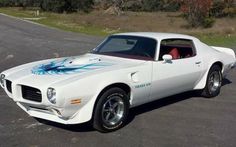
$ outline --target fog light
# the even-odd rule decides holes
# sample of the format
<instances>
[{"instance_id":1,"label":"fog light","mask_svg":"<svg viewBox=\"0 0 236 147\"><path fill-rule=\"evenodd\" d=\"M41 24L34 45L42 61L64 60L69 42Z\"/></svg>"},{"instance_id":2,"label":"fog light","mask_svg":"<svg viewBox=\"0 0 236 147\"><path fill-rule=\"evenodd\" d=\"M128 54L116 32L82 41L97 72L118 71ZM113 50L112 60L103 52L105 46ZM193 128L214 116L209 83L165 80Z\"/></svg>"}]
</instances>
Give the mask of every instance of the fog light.
<instances>
[{"instance_id":1,"label":"fog light","mask_svg":"<svg viewBox=\"0 0 236 147\"><path fill-rule=\"evenodd\" d=\"M49 101L53 104L56 104L56 90L53 88L48 88L47 91L47 97Z\"/></svg>"}]
</instances>

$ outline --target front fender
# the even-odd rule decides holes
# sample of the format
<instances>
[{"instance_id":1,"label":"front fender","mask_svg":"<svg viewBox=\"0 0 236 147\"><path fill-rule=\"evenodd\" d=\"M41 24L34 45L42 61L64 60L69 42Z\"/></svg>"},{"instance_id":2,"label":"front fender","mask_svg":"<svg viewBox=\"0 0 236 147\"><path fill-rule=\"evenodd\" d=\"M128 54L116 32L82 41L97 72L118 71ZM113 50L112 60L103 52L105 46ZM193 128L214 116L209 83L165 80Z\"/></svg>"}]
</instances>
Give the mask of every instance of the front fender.
<instances>
[{"instance_id":1,"label":"front fender","mask_svg":"<svg viewBox=\"0 0 236 147\"><path fill-rule=\"evenodd\" d=\"M123 77L122 75L115 78L113 77L108 78L110 77L103 78L106 80L101 80L100 74L100 76L96 76L90 77L83 79L77 81L79 82L75 82L63 88L64 89L70 89L69 91L61 92L64 93L64 97L71 95L69 97L65 98L65 103L63 107L68 111L67 117L68 116L70 116L70 123L72 124L76 124L86 122L92 119L94 107L97 99L102 90L108 86L117 83L122 83L121 80L125 84L131 87L129 83L129 80L127 75L126 77L124 73ZM81 99L81 103L77 105L71 104L71 100L76 99L77 99L79 98ZM75 94L69 95L73 92ZM92 84L91 82L87 81L92 81ZM76 89L75 87L77 87L77 91Z\"/></svg>"}]
</instances>

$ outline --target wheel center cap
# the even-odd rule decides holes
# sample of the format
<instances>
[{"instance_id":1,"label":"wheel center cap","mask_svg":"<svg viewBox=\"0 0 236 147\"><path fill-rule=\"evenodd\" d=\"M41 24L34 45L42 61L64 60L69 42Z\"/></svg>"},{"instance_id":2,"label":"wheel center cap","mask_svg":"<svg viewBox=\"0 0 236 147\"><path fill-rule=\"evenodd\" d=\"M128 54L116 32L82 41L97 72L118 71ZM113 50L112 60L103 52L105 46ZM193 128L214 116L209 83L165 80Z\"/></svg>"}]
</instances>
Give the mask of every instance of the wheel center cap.
<instances>
[{"instance_id":1,"label":"wheel center cap","mask_svg":"<svg viewBox=\"0 0 236 147\"><path fill-rule=\"evenodd\" d=\"M113 113L115 111L113 110L115 109L111 108L108 110Z\"/></svg>"}]
</instances>

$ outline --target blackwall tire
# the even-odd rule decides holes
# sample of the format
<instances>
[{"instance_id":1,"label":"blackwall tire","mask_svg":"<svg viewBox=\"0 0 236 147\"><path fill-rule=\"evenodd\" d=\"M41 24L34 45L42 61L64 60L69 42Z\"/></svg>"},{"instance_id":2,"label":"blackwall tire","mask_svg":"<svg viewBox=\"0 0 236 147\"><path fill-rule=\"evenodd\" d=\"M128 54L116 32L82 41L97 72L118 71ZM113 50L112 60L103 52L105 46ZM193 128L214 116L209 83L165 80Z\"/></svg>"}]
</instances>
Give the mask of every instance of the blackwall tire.
<instances>
[{"instance_id":1,"label":"blackwall tire","mask_svg":"<svg viewBox=\"0 0 236 147\"><path fill-rule=\"evenodd\" d=\"M115 131L115 130L119 129L124 126L127 120L127 118L129 110L129 99L125 91L119 88L113 87L115 88L112 88L103 93L100 98L99 98L94 110L93 123L93 127L97 130L104 133L109 132Z\"/></svg>"},{"instance_id":2,"label":"blackwall tire","mask_svg":"<svg viewBox=\"0 0 236 147\"><path fill-rule=\"evenodd\" d=\"M201 96L208 98L211 98L216 96L219 95L222 84L222 74L220 66L216 65L213 65L210 69L208 74L206 83L205 87L201 92Z\"/></svg>"}]
</instances>

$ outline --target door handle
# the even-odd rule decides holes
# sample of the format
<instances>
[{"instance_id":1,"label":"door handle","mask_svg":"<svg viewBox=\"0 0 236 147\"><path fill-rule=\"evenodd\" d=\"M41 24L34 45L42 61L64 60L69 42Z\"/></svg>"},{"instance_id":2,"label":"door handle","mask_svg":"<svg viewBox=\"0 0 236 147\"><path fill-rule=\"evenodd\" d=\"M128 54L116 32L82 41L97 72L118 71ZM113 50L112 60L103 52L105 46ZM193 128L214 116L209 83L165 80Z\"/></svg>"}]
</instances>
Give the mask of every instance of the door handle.
<instances>
[{"instance_id":1,"label":"door handle","mask_svg":"<svg viewBox=\"0 0 236 147\"><path fill-rule=\"evenodd\" d=\"M199 62L195 62L195 64L201 64L201 61L197 61Z\"/></svg>"}]
</instances>

